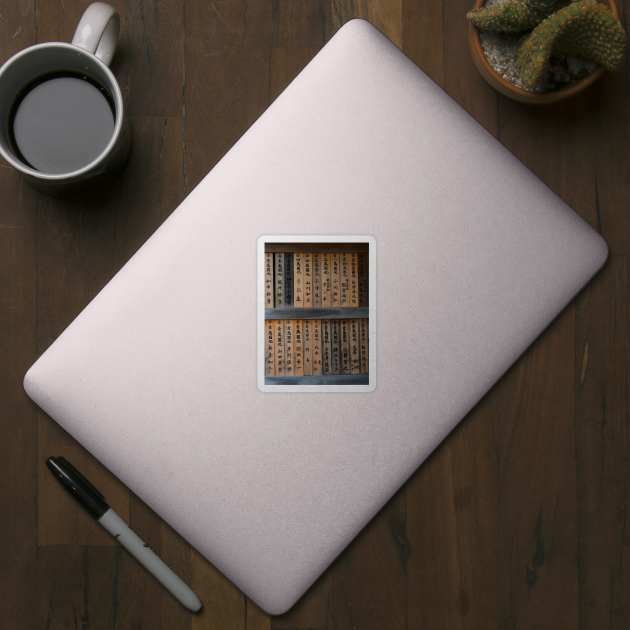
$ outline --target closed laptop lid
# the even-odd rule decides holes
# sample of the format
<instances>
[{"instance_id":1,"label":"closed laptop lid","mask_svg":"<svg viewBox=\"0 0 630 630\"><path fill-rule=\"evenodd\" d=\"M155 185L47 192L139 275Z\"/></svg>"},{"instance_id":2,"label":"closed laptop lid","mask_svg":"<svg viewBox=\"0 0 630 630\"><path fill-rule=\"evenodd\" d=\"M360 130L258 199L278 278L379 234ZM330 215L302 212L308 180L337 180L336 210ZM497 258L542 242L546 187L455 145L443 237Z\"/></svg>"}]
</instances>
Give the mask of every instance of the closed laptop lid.
<instances>
[{"instance_id":1,"label":"closed laptop lid","mask_svg":"<svg viewBox=\"0 0 630 630\"><path fill-rule=\"evenodd\" d=\"M28 371L24 386L30 397L262 608L275 615L288 609L604 263L608 252L605 240L378 31L362 20L347 23L125 266ZM369 248L370 282L369 329L370 369L368 385L288 389L265 382L263 274L265 243L360 243Z\"/></svg>"}]
</instances>

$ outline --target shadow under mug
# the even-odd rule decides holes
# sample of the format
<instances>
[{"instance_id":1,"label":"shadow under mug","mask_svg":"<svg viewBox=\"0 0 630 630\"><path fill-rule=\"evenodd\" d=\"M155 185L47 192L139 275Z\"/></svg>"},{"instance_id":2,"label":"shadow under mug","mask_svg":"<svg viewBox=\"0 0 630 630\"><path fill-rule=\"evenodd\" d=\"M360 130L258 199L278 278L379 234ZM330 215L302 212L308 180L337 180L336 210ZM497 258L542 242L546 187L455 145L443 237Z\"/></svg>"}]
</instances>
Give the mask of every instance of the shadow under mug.
<instances>
[{"instance_id":1,"label":"shadow under mug","mask_svg":"<svg viewBox=\"0 0 630 630\"><path fill-rule=\"evenodd\" d=\"M0 153L32 186L49 195L60 197L71 197L81 195L110 182L124 166L130 153L132 137L131 126L125 114L124 100L116 80L108 66L114 55L120 27L120 19L116 10L106 4L98 2L88 6L78 25L72 44L56 42L38 44L25 49L10 58L0 69ZM36 170L22 158L12 138L12 119L16 103L24 89L34 82L59 73L66 73L90 79L106 89L113 103L114 123L113 133L103 151L94 159L77 170L71 172L55 174Z\"/></svg>"}]
</instances>

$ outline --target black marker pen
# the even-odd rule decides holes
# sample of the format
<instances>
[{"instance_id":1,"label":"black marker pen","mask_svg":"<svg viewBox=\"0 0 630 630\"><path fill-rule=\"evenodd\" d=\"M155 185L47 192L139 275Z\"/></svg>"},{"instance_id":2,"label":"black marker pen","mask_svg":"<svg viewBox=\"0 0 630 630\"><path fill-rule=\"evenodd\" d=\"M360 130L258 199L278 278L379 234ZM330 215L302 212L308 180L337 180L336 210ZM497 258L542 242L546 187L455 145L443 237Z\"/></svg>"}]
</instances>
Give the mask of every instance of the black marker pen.
<instances>
[{"instance_id":1,"label":"black marker pen","mask_svg":"<svg viewBox=\"0 0 630 630\"><path fill-rule=\"evenodd\" d=\"M85 509L159 581L181 604L191 611L196 612L203 606L197 596L129 527L121 517L106 503L102 494L75 468L63 457L49 457L46 464L60 482Z\"/></svg>"}]
</instances>

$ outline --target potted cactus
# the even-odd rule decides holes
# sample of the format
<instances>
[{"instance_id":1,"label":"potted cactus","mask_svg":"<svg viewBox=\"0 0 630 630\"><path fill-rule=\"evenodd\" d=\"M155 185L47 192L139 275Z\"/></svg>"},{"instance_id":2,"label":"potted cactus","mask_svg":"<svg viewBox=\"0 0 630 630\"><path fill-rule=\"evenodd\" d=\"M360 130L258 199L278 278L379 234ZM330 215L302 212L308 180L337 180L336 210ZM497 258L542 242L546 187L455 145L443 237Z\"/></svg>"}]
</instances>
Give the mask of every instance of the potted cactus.
<instances>
[{"instance_id":1,"label":"potted cactus","mask_svg":"<svg viewBox=\"0 0 630 630\"><path fill-rule=\"evenodd\" d=\"M616 70L624 58L627 41L626 35L618 19L614 0L605 0L607 7L592 0L582 0L569 4L564 0L491 0L484 6L484 0L477 0L475 8L468 13L470 46L474 61L482 75L498 91L517 100L542 103L556 101L581 91L597 80L605 70ZM501 56L501 62L497 62L492 52L492 43L502 46L501 51L512 49L512 54Z\"/></svg>"}]
</instances>

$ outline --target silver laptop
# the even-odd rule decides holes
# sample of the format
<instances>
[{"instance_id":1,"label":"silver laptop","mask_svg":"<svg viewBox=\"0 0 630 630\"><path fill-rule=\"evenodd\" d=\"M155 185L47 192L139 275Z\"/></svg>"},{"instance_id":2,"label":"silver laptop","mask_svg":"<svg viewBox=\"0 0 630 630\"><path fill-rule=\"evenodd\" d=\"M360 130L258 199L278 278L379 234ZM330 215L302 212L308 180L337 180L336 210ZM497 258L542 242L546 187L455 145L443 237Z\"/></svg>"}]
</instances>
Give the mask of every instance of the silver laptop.
<instances>
[{"instance_id":1,"label":"silver laptop","mask_svg":"<svg viewBox=\"0 0 630 630\"><path fill-rule=\"evenodd\" d=\"M379 32L363 20L348 22L25 375L24 386L30 397L263 609L275 615L289 609L454 427L603 265L608 253L606 241ZM264 302L266 248L283 251L333 253L337 248L367 252L369 304L354 312L314 307L297 313ZM369 360L357 379L308 381L306 375L290 380L267 374L266 327L269 321L327 320L333 313L338 322L365 318Z\"/></svg>"}]
</instances>

